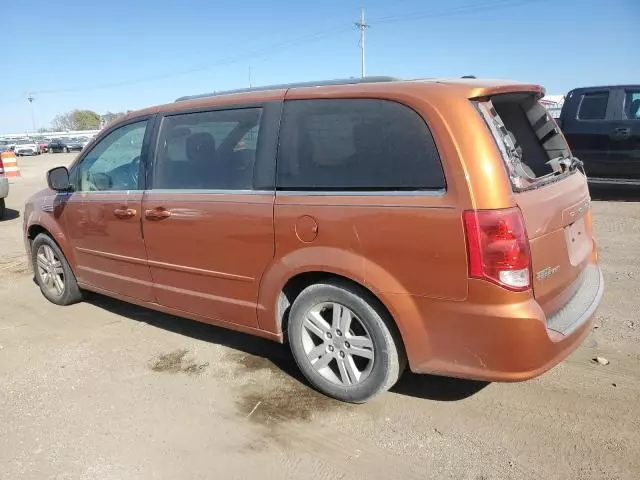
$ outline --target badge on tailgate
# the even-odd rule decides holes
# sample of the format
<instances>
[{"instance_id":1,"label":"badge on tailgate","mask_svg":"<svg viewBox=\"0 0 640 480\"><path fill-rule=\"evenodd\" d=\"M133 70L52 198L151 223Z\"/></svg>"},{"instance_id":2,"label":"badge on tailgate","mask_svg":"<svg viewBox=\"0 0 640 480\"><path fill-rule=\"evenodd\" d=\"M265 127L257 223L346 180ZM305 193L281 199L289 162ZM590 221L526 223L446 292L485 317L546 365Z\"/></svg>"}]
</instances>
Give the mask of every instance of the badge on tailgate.
<instances>
[{"instance_id":1,"label":"badge on tailgate","mask_svg":"<svg viewBox=\"0 0 640 480\"><path fill-rule=\"evenodd\" d=\"M560 268L560 266L559 265L552 267L548 267L544 269L537 272L536 273L536 277L538 281L541 281L546 279L557 272Z\"/></svg>"},{"instance_id":2,"label":"badge on tailgate","mask_svg":"<svg viewBox=\"0 0 640 480\"><path fill-rule=\"evenodd\" d=\"M563 211L563 220L565 225L570 224L574 222L585 214L589 208L590 204L590 199L587 199Z\"/></svg>"}]
</instances>

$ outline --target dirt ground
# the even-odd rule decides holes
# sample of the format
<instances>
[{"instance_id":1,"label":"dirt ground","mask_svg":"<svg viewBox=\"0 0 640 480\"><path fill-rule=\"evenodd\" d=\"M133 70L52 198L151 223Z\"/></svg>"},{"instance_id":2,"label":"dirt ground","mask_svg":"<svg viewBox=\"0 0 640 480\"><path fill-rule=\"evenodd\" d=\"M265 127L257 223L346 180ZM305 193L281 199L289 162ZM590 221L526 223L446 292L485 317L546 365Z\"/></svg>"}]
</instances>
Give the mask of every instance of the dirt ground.
<instances>
[{"instance_id":1,"label":"dirt ground","mask_svg":"<svg viewBox=\"0 0 640 480\"><path fill-rule=\"evenodd\" d=\"M96 295L73 307L55 307L43 298L27 270L21 232L23 200L43 185L45 169L71 161L72 154L19 159L23 177L10 182L9 219L0 222L0 479L250 479L254 478L365 479L640 479L640 202L628 193L595 192L594 215L606 285L605 297L592 335L570 358L540 378L518 384L493 384L407 374L394 389L363 406L351 406L334 402L314 392L303 383L286 348L260 339L134 307ZM592 361L598 355L611 361L605 366Z\"/></svg>"}]
</instances>

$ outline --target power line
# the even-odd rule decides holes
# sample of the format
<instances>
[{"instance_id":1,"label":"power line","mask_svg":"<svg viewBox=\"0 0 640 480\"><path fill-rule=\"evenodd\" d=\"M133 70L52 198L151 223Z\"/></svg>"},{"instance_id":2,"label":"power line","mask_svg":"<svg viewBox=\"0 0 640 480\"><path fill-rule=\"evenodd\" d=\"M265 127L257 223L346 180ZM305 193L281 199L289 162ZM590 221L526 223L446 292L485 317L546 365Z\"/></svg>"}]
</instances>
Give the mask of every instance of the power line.
<instances>
[{"instance_id":1,"label":"power line","mask_svg":"<svg viewBox=\"0 0 640 480\"><path fill-rule=\"evenodd\" d=\"M376 19L371 22L377 25L425 19L440 18L478 12L525 5L527 4L536 3L549 0L521 0L517 1L509 0L494 0L494 1L468 5L464 5L445 10L438 12L420 12L382 17Z\"/></svg>"},{"instance_id":2,"label":"power line","mask_svg":"<svg viewBox=\"0 0 640 480\"><path fill-rule=\"evenodd\" d=\"M302 37L284 42L279 43L267 48L260 49L247 53L222 58L216 61L203 64L178 72L173 71L169 73L141 78L84 87L78 87L59 89L41 90L33 92L38 94L73 93L125 86L157 80L161 80L189 74L207 70L217 67L245 61L245 60L262 57L266 55L297 46L322 40L331 36L336 33L349 31L349 27L334 27L334 28L321 31Z\"/></svg>"},{"instance_id":3,"label":"power line","mask_svg":"<svg viewBox=\"0 0 640 480\"><path fill-rule=\"evenodd\" d=\"M222 58L216 61L194 66L179 72L174 71L163 74L156 75L98 85L34 91L31 93L41 95L64 93L72 93L90 91L126 86L153 81L162 80L204 71L214 68L261 57L298 46L323 40L339 33L346 32L349 28L341 26L331 28L320 31L243 54L236 55ZM423 19L440 18L508 7L514 7L547 0L522 0L518 1L506 0L499 0L470 5L456 7L438 12L420 12L408 14L380 17L368 23L364 21L364 11L361 12L361 20L354 23L360 31L361 65L361 75L364 76L366 72L365 63L365 29L369 28L371 24L380 25Z\"/></svg>"}]
</instances>

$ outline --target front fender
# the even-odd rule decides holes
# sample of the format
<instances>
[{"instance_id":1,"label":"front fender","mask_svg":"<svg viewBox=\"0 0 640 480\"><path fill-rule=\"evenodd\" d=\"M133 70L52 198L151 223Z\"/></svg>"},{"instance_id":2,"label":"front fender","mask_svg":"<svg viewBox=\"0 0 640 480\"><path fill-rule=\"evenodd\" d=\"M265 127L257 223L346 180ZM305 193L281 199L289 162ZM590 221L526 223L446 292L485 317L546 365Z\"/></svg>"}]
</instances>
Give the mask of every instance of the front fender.
<instances>
[{"instance_id":1,"label":"front fender","mask_svg":"<svg viewBox=\"0 0 640 480\"><path fill-rule=\"evenodd\" d=\"M30 244L29 237L34 228L45 230L56 242L62 251L70 266L75 274L76 266L76 260L73 249L68 238L63 229L63 215L66 202L66 194L52 194L42 196L39 200L31 202L25 209L25 220L24 227L25 243L30 257Z\"/></svg>"}]
</instances>

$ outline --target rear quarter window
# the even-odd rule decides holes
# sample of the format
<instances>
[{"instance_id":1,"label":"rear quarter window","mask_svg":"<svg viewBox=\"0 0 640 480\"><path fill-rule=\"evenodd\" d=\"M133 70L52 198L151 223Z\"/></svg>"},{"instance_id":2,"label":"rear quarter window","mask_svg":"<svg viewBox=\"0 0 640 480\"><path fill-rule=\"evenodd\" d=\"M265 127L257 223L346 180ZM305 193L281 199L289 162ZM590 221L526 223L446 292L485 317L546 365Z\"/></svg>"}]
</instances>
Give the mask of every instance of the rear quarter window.
<instances>
[{"instance_id":1,"label":"rear quarter window","mask_svg":"<svg viewBox=\"0 0 640 480\"><path fill-rule=\"evenodd\" d=\"M601 92L595 92L583 94L579 105L577 118L580 120L605 120L607 113L607 106L609 98L609 91L603 91Z\"/></svg>"},{"instance_id":2,"label":"rear quarter window","mask_svg":"<svg viewBox=\"0 0 640 480\"><path fill-rule=\"evenodd\" d=\"M411 108L393 101L368 99L333 99L329 100L294 100L285 102L277 169L277 187L281 190L316 191L401 191L436 190L445 188L445 180L440 159L431 132L422 118Z\"/></svg>"}]
</instances>

